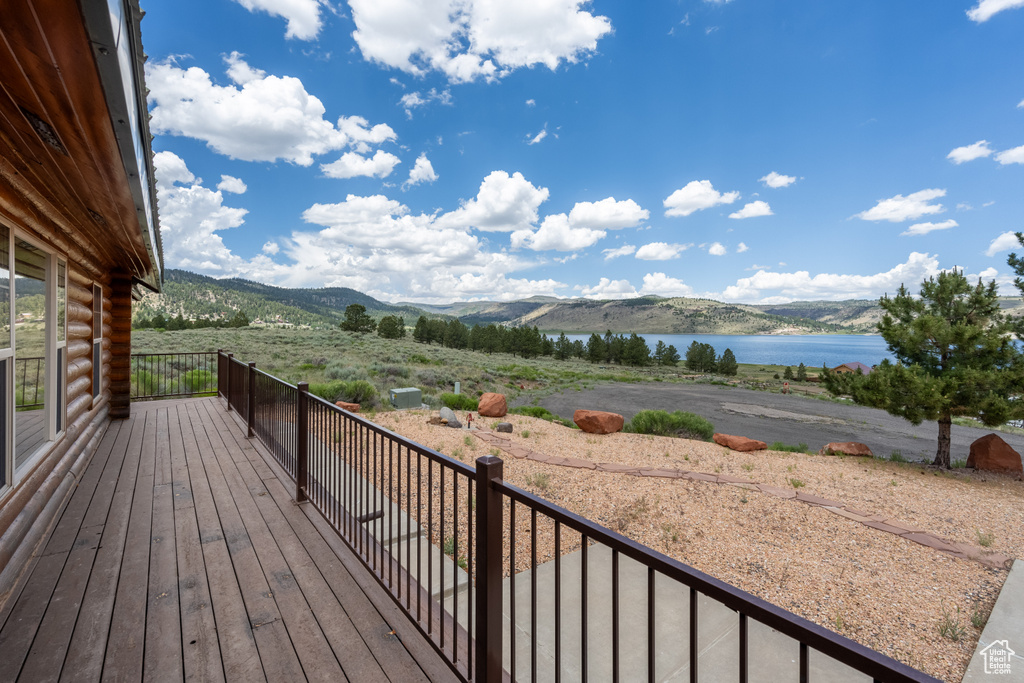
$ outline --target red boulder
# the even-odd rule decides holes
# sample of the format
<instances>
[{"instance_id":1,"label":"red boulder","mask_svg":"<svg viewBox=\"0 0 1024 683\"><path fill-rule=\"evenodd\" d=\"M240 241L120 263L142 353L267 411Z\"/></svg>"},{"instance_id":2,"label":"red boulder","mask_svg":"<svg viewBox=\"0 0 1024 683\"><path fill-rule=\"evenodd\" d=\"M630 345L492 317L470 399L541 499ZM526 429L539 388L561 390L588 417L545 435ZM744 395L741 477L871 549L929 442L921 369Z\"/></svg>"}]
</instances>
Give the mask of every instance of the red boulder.
<instances>
[{"instance_id":1,"label":"red boulder","mask_svg":"<svg viewBox=\"0 0 1024 683\"><path fill-rule=\"evenodd\" d=\"M713 437L714 442L735 451L744 452L763 450L767 448L767 444L765 442L748 438L747 437L715 433Z\"/></svg>"},{"instance_id":2,"label":"red boulder","mask_svg":"<svg viewBox=\"0 0 1024 683\"><path fill-rule=\"evenodd\" d=\"M833 442L827 444L819 451L819 455L845 455L852 456L873 457L873 453L867 445L859 442Z\"/></svg>"},{"instance_id":3,"label":"red boulder","mask_svg":"<svg viewBox=\"0 0 1024 683\"><path fill-rule=\"evenodd\" d=\"M624 424L624 420L623 416L618 414L607 412L587 410L575 410L573 421L583 432L598 434L608 434L621 431Z\"/></svg>"},{"instance_id":4,"label":"red boulder","mask_svg":"<svg viewBox=\"0 0 1024 683\"><path fill-rule=\"evenodd\" d=\"M503 394L497 393L484 393L479 400L478 409L479 415L486 417L504 417L507 413L507 405L506 398Z\"/></svg>"},{"instance_id":5,"label":"red boulder","mask_svg":"<svg viewBox=\"0 0 1024 683\"><path fill-rule=\"evenodd\" d=\"M1024 471L1021 456L998 435L992 433L980 438L971 444L966 467L1015 475L1019 478L1024 477Z\"/></svg>"},{"instance_id":6,"label":"red boulder","mask_svg":"<svg viewBox=\"0 0 1024 683\"><path fill-rule=\"evenodd\" d=\"M342 401L337 401L335 405L349 412L354 413L358 413L360 410L360 404L356 403L350 403Z\"/></svg>"}]
</instances>

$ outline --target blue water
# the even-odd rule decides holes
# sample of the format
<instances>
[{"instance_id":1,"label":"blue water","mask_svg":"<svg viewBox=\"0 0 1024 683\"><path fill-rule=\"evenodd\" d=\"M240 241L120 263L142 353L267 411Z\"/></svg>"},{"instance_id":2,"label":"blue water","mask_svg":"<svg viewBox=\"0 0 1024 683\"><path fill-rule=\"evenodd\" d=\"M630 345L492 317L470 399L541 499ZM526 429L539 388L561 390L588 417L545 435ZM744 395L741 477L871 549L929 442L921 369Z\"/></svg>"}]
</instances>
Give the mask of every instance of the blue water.
<instances>
[{"instance_id":1,"label":"blue water","mask_svg":"<svg viewBox=\"0 0 1024 683\"><path fill-rule=\"evenodd\" d=\"M711 344L719 356L727 348L731 349L739 363L785 365L798 366L801 362L810 368L819 368L824 364L831 368L844 363L857 361L870 366L877 364L886 358L892 359L885 342L880 336L842 335L777 335L641 334L653 352L658 341L662 341L667 345L674 345L683 358L688 346L694 341ZM574 334L566 336L572 340L581 339L585 344L590 334Z\"/></svg>"}]
</instances>

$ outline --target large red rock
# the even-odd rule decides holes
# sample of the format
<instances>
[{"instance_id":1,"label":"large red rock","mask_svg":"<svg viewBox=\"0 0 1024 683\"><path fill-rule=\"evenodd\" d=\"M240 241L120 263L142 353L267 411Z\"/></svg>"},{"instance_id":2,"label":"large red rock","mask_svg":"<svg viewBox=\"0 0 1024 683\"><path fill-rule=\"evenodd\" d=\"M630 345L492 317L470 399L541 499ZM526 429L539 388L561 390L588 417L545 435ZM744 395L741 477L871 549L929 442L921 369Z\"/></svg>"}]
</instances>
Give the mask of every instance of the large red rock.
<instances>
[{"instance_id":1,"label":"large red rock","mask_svg":"<svg viewBox=\"0 0 1024 683\"><path fill-rule=\"evenodd\" d=\"M352 403L341 401L337 401L335 405L349 412L354 413L358 413L360 410L360 404L356 403Z\"/></svg>"},{"instance_id":2,"label":"large red rock","mask_svg":"<svg viewBox=\"0 0 1024 683\"><path fill-rule=\"evenodd\" d=\"M479 415L486 417L504 417L507 413L507 405L506 398L503 394L497 393L484 393L479 400L478 409Z\"/></svg>"},{"instance_id":3,"label":"large red rock","mask_svg":"<svg viewBox=\"0 0 1024 683\"><path fill-rule=\"evenodd\" d=\"M868 457L873 457L873 453L867 445L859 442L833 442L827 444L820 449L819 455L841 455Z\"/></svg>"},{"instance_id":4,"label":"large red rock","mask_svg":"<svg viewBox=\"0 0 1024 683\"><path fill-rule=\"evenodd\" d=\"M598 434L606 434L618 432L623 428L624 422L623 416L618 414L600 411L584 410L575 410L573 421L583 432Z\"/></svg>"},{"instance_id":5,"label":"large red rock","mask_svg":"<svg viewBox=\"0 0 1024 683\"><path fill-rule=\"evenodd\" d=\"M971 444L969 455L966 466L971 468L1017 475L1018 478L1024 477L1024 471L1021 456L998 435L992 433L980 438Z\"/></svg>"},{"instance_id":6,"label":"large red rock","mask_svg":"<svg viewBox=\"0 0 1024 683\"><path fill-rule=\"evenodd\" d=\"M763 450L767 448L767 444L762 441L752 439L745 437L718 433L714 433L713 438L714 442L735 451L744 452Z\"/></svg>"}]
</instances>

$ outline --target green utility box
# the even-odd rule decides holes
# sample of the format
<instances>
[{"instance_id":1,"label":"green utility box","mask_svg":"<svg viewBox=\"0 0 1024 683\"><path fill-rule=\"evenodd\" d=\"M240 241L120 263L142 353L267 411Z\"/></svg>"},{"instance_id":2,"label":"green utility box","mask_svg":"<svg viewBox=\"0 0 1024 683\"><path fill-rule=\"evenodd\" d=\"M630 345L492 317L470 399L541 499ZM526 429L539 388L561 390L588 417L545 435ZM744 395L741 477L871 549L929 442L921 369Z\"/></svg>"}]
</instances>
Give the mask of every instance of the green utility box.
<instances>
[{"instance_id":1,"label":"green utility box","mask_svg":"<svg viewBox=\"0 0 1024 683\"><path fill-rule=\"evenodd\" d=\"M393 406L398 409L419 408L422 404L422 397L421 390L417 388L399 388L390 390L390 400Z\"/></svg>"}]
</instances>

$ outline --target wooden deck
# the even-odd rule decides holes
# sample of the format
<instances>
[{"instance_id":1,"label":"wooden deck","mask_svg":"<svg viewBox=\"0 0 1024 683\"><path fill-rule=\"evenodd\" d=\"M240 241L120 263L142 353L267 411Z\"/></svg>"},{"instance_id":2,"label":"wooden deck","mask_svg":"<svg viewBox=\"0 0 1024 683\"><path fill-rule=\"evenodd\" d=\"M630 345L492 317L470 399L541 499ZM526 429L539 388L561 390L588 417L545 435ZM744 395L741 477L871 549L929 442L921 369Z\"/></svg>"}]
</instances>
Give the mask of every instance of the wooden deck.
<instances>
[{"instance_id":1,"label":"wooden deck","mask_svg":"<svg viewBox=\"0 0 1024 683\"><path fill-rule=\"evenodd\" d=\"M415 681L454 679L448 668L316 512L292 502L294 487L245 433L221 400L211 398L133 404L131 419L111 422L101 445L35 562L20 594L0 606L0 681L126 680Z\"/></svg>"}]
</instances>

